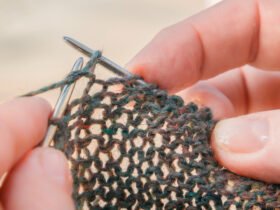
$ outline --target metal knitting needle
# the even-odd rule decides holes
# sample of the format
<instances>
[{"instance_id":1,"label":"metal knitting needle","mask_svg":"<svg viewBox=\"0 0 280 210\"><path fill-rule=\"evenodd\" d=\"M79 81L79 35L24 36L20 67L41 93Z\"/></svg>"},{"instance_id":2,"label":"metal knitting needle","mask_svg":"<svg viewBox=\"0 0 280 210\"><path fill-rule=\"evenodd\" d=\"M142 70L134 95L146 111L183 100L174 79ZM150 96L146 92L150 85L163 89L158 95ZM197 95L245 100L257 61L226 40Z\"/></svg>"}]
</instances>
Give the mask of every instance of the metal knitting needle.
<instances>
[{"instance_id":1,"label":"metal knitting needle","mask_svg":"<svg viewBox=\"0 0 280 210\"><path fill-rule=\"evenodd\" d=\"M133 74L124 68L115 63L109 59L101 55L99 58L99 62L100 64L114 73L120 76L133 76ZM76 49L84 54L89 57L91 57L93 53L97 52L96 51L91 49L85 45L74 39L66 36L65 35L64 39L66 42ZM146 84L144 81L140 80L137 81L142 84Z\"/></svg>"},{"instance_id":2,"label":"metal knitting needle","mask_svg":"<svg viewBox=\"0 0 280 210\"><path fill-rule=\"evenodd\" d=\"M75 83L72 84L66 85L65 85L62 90L60 95L57 101L51 118L54 119L62 117L65 111L67 105L69 101L75 86ZM54 136L57 129L57 126L53 125L50 125L48 128L47 132L44 139L41 143L40 146L47 147L49 146ZM83 65L83 58L78 58L80 59L77 59L72 68L71 72L81 70Z\"/></svg>"}]
</instances>

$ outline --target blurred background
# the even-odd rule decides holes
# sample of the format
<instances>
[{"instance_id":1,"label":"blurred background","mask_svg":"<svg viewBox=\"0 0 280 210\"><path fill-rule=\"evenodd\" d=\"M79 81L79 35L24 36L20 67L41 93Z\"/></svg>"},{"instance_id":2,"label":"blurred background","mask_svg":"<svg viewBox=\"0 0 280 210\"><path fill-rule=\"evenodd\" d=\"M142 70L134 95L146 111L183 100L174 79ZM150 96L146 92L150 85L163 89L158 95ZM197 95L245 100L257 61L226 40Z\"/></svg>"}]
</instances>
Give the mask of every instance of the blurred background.
<instances>
[{"instance_id":1,"label":"blurred background","mask_svg":"<svg viewBox=\"0 0 280 210\"><path fill-rule=\"evenodd\" d=\"M75 60L80 54L71 48L62 41L62 37L66 35L70 36L86 44L94 49L101 49L104 55L121 65L125 65L159 30L169 25L177 22L200 11L216 0L143 0L139 1L123 0L47 0L0 0L0 102L4 101L59 80L63 78L70 70ZM53 104L57 97L57 93L50 93L46 97Z\"/></svg>"}]
</instances>

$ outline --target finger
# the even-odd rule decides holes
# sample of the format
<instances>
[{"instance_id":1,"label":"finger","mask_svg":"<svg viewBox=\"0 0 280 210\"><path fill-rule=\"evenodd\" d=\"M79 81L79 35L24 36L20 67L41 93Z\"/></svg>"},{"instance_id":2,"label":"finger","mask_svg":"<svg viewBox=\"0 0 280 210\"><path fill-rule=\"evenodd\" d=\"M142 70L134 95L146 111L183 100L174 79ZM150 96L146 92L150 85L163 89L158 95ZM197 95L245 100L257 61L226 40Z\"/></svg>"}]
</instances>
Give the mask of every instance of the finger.
<instances>
[{"instance_id":1,"label":"finger","mask_svg":"<svg viewBox=\"0 0 280 210\"><path fill-rule=\"evenodd\" d=\"M224 92L214 86L210 84L208 80L204 81L201 81L192 86L181 91L176 94L183 98L186 104L193 102L199 106L200 107L206 107L210 108L213 114L214 119L222 119L235 116L237 111L233 104L233 103L230 98L227 97Z\"/></svg>"},{"instance_id":2,"label":"finger","mask_svg":"<svg viewBox=\"0 0 280 210\"><path fill-rule=\"evenodd\" d=\"M31 209L42 210L70 210L75 208L71 196L72 187L71 178L66 159L62 153L54 149L46 148L37 148L29 153L24 159L20 161L8 176L2 189L0 195L5 210L23 209L27 210Z\"/></svg>"},{"instance_id":3,"label":"finger","mask_svg":"<svg viewBox=\"0 0 280 210\"><path fill-rule=\"evenodd\" d=\"M280 113L279 109L274 111L270 111L257 113L224 120L220 121L215 128L212 137L212 147L218 161L224 166L230 170L238 174L260 180L272 183L280 183L280 161L279 157L280 145L280 134L279 129L280 117Z\"/></svg>"},{"instance_id":4,"label":"finger","mask_svg":"<svg viewBox=\"0 0 280 210\"><path fill-rule=\"evenodd\" d=\"M278 27L272 27L280 24L280 1L276 0L268 0L264 1L258 0L227 0L199 14L185 20L162 31L141 51L132 60L127 67L133 72L142 76L146 80L157 84L161 87L173 91L177 91L190 85L201 79L206 79L218 74L226 70L241 66L247 63L251 63L259 67L274 69L280 67L280 61L278 57L280 50L280 31Z\"/></svg>"},{"instance_id":5,"label":"finger","mask_svg":"<svg viewBox=\"0 0 280 210\"><path fill-rule=\"evenodd\" d=\"M202 106L209 106L213 111L215 119L221 119L249 113L274 109L278 108L280 105L280 97L277 90L280 88L280 72L269 72L260 70L246 65L245 67L226 72L211 79L199 82L191 87L179 92L178 94L183 97L186 102L194 101Z\"/></svg>"},{"instance_id":6,"label":"finger","mask_svg":"<svg viewBox=\"0 0 280 210\"><path fill-rule=\"evenodd\" d=\"M42 139L46 130L51 109L49 105L45 100L38 98L18 98L7 103L0 105L0 132L1 136L0 143L0 176L9 170L26 152L39 143Z\"/></svg>"}]
</instances>

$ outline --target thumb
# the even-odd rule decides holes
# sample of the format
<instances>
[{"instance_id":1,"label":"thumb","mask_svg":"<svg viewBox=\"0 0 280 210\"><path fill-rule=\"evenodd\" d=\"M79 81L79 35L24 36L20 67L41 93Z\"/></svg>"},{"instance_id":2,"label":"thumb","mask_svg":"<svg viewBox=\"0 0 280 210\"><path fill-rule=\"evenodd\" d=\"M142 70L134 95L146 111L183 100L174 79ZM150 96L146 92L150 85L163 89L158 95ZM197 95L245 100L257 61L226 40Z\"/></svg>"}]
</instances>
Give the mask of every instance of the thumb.
<instances>
[{"instance_id":1,"label":"thumb","mask_svg":"<svg viewBox=\"0 0 280 210\"><path fill-rule=\"evenodd\" d=\"M67 164L67 160L61 152L50 148L37 148L32 151L22 160L21 160L9 174L5 182L0 194L1 201L3 205L3 210L12 210L16 209L31 210L35 209L38 210L45 210L49 209L54 210L69 210L74 209L74 204L71 195L72 187L70 173Z\"/></svg>"},{"instance_id":2,"label":"thumb","mask_svg":"<svg viewBox=\"0 0 280 210\"><path fill-rule=\"evenodd\" d=\"M235 173L260 180L272 183L280 183L280 160L279 156L280 150L280 110L262 112L234 118L223 120L218 123L215 128L212 136L211 143L217 160L224 166Z\"/></svg>"}]
</instances>

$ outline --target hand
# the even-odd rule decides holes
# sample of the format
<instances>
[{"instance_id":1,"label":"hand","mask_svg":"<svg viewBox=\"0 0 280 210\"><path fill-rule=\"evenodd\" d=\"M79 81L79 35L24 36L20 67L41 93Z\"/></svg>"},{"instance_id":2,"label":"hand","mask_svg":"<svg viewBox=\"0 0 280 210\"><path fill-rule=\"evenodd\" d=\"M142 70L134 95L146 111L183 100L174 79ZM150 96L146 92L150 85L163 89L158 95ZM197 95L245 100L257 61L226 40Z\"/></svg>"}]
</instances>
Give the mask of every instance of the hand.
<instances>
[{"instance_id":1,"label":"hand","mask_svg":"<svg viewBox=\"0 0 280 210\"><path fill-rule=\"evenodd\" d=\"M0 178L8 171L8 174L4 181L3 185L0 189L0 210L15 210L19 209L28 210L68 210L75 209L71 197L72 187L71 180L71 176L67 165L67 161L63 154L55 149L47 148L37 148L32 150L43 138L47 128L48 120L51 110L50 106L43 100L38 98L20 98L4 104L0 105L0 131L1 135L0 144Z\"/></svg>"},{"instance_id":2,"label":"hand","mask_svg":"<svg viewBox=\"0 0 280 210\"><path fill-rule=\"evenodd\" d=\"M269 182L280 183L280 110L272 110L278 108L280 104L280 72L263 70L280 70L280 0L226 0L221 3L201 13L163 30L128 64L128 68L133 72L143 77L146 81L155 83L172 93L176 93L183 97L186 102L193 101L201 105L209 106L213 111L215 119L223 119L215 127L211 140L212 147L218 161L228 169L238 174Z\"/></svg>"}]
</instances>

